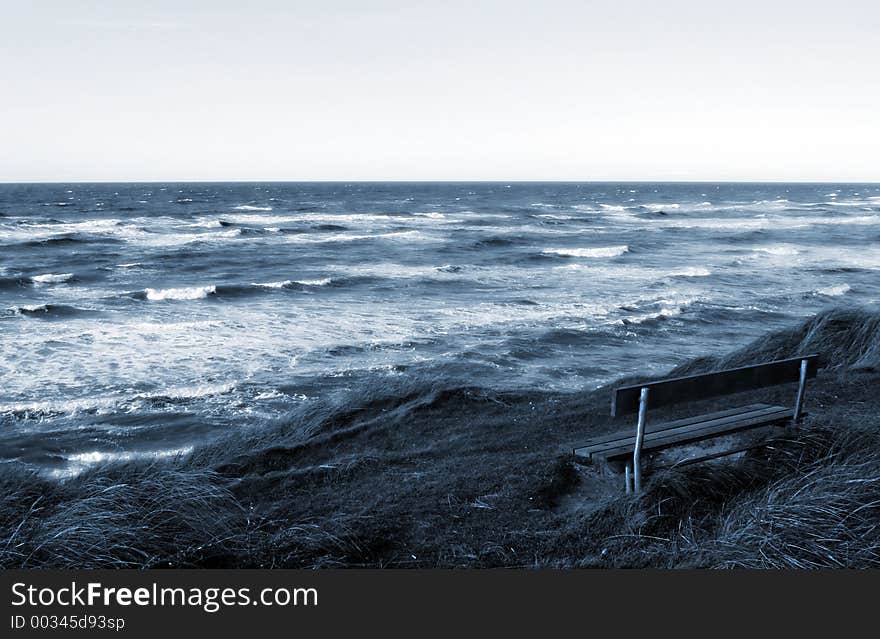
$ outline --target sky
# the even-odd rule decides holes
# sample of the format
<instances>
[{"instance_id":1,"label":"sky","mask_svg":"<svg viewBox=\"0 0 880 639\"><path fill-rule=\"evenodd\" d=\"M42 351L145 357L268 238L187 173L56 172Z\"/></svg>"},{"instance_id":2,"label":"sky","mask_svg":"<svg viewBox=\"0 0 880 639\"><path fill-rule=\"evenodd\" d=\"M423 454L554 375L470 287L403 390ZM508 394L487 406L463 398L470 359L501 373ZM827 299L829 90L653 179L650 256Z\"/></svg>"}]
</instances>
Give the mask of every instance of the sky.
<instances>
[{"instance_id":1,"label":"sky","mask_svg":"<svg viewBox=\"0 0 880 639\"><path fill-rule=\"evenodd\" d=\"M0 181L293 180L657 180L880 181L880 1L829 2L669 0L418 1L165 1L0 0Z\"/></svg>"}]
</instances>

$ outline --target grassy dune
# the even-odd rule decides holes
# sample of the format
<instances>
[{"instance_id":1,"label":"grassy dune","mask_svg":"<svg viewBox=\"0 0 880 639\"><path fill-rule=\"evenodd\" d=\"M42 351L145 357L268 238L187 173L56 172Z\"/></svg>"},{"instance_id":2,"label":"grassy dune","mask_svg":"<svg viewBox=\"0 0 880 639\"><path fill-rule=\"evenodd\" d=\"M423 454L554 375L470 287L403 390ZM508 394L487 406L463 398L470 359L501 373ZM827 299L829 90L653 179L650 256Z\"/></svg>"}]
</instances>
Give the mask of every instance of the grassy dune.
<instances>
[{"instance_id":1,"label":"grassy dune","mask_svg":"<svg viewBox=\"0 0 880 639\"><path fill-rule=\"evenodd\" d=\"M819 377L808 388L806 421L797 431L781 434L772 446L738 458L652 474L646 492L637 498L621 495L621 478L572 464L570 450L589 435L622 427L607 417L610 393L505 395L474 388L444 388L441 380L411 379L397 387L365 388L357 399L336 397L314 402L272 427L231 435L188 456L145 463L108 463L60 484L8 466L0 478L0 565L7 567L322 567L327 566L468 567L862 567L880 566L880 401L880 314L857 309L825 312L790 330L774 333L724 357L698 359L674 370L677 375L815 352L821 356ZM750 401L791 402L793 388L781 387L668 412L668 417Z\"/></svg>"}]
</instances>

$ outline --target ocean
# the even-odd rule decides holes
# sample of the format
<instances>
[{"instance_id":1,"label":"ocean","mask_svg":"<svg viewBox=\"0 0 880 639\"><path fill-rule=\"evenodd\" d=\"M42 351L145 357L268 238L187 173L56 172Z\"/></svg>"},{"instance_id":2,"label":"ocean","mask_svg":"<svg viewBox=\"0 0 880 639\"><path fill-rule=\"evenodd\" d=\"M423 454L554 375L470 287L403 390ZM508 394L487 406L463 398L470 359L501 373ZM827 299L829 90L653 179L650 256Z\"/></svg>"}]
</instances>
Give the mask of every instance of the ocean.
<instances>
[{"instance_id":1,"label":"ocean","mask_svg":"<svg viewBox=\"0 0 880 639\"><path fill-rule=\"evenodd\" d=\"M78 184L0 184L0 460L63 478L103 461L179 454L229 431L273 423L314 400L388 385L471 387L507 392L579 392L632 373L659 373L696 356L721 353L830 306L875 304L880 298L880 184L440 183L210 183Z\"/></svg>"}]
</instances>

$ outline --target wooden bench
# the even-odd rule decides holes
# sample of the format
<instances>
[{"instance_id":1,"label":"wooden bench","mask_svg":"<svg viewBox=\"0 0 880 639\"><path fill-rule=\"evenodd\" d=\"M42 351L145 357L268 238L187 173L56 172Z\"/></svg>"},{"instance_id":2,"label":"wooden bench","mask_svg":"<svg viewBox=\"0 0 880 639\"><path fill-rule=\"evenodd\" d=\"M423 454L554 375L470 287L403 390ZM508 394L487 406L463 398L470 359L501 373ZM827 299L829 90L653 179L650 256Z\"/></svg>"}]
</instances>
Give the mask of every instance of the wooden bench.
<instances>
[{"instance_id":1,"label":"wooden bench","mask_svg":"<svg viewBox=\"0 0 880 639\"><path fill-rule=\"evenodd\" d=\"M615 389L612 398L611 416L638 414L635 430L626 430L590 439L587 444L574 450L576 461L592 463L601 460L624 469L626 492L640 491L642 483L642 456L655 454L668 449L767 426L795 424L801 418L807 379L816 376L818 358L815 354L704 374L659 380ZM758 403L663 423L647 424L647 407L655 408L799 381L793 408ZM690 459L684 463L694 463L743 451L761 445L752 443Z\"/></svg>"}]
</instances>

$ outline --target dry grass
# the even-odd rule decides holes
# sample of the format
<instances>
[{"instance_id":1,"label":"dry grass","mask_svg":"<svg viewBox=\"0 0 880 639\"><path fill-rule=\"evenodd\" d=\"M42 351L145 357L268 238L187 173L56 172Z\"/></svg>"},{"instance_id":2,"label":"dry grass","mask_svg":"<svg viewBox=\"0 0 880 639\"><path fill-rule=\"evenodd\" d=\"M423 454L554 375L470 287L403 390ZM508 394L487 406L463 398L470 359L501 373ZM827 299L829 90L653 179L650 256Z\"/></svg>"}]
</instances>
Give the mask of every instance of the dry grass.
<instances>
[{"instance_id":1,"label":"dry grass","mask_svg":"<svg viewBox=\"0 0 880 639\"><path fill-rule=\"evenodd\" d=\"M23 476L17 487L8 476L5 483L14 491L6 493L1 520L8 533L1 543L0 560L4 566L31 567L43 566L81 568L111 567L115 568L202 565L243 549L247 520L239 504L211 471L181 471L158 465L137 466L126 465L89 474L64 484L41 483L39 495L26 483L34 477Z\"/></svg>"},{"instance_id":2,"label":"dry grass","mask_svg":"<svg viewBox=\"0 0 880 639\"><path fill-rule=\"evenodd\" d=\"M551 550L537 564L559 567L589 566L691 568L863 568L880 566L880 431L873 423L822 424L802 431L759 454L734 462L722 462L657 473L640 498L621 497L581 522L574 522L562 535L593 540L562 559Z\"/></svg>"}]
</instances>

